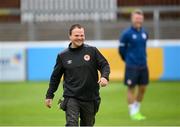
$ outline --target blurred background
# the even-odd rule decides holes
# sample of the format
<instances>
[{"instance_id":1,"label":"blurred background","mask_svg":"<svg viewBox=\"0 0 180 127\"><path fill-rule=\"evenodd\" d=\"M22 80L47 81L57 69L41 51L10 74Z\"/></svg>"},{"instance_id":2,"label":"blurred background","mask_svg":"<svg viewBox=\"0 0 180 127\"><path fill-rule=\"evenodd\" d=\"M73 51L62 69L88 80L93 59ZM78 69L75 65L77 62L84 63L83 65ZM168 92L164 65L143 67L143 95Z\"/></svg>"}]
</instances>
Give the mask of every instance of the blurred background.
<instances>
[{"instance_id":1,"label":"blurred background","mask_svg":"<svg viewBox=\"0 0 180 127\"><path fill-rule=\"evenodd\" d=\"M113 40L118 38L119 34L129 23L129 14L132 10L136 8L140 8L144 11L146 19L145 25L150 35L150 39L175 39L179 38L180 28L180 22L179 24L180 16L180 0L174 0L136 0L130 1L132 0L0 0L0 26L1 30L0 35L0 41L23 41L46 40L67 40L67 31L69 27L72 23L77 22L85 25L87 34L86 38L89 40Z\"/></svg>"},{"instance_id":2,"label":"blurred background","mask_svg":"<svg viewBox=\"0 0 180 127\"><path fill-rule=\"evenodd\" d=\"M110 110L106 107L102 108L97 119L97 125L180 125L180 103L178 98L180 91L180 14L180 0L92 0L0 0L0 99L0 125L60 125L64 125L64 117L62 112L57 114L56 107L52 112L43 108L43 103L46 90L48 86L48 81L54 65L57 54L66 48L68 44L68 31L71 25L77 23L82 24L85 28L87 43L97 47L108 60L111 67L111 74L110 76L112 87L102 90L102 96L111 100L115 110ZM125 98L125 89L122 82L124 75L124 62L120 59L117 48L119 44L118 39L123 29L127 28L130 24L130 13L137 8L142 9L145 16L144 26L149 34L148 49L148 62L150 73L151 84L156 84L151 86L149 92L145 101L147 106L144 110L153 119L140 123L135 123L128 120ZM121 103L116 104L112 93L114 93L118 99L122 99ZM153 116L151 113L154 107L160 115ZM101 117L109 119L105 122ZM166 105L169 105L169 110L166 110ZM60 91L56 99L61 96ZM156 93L157 89L162 92ZM123 94L121 97L119 90ZM103 103L108 103L106 99ZM123 111L119 110L120 106ZM61 120L58 118L62 115Z\"/></svg>"},{"instance_id":3,"label":"blurred background","mask_svg":"<svg viewBox=\"0 0 180 127\"><path fill-rule=\"evenodd\" d=\"M21 80L48 80L56 57L56 54L68 46L68 31L70 26L75 23L81 23L86 29L86 39L93 45L98 47L110 62L112 70L111 78L116 80L123 79L124 71L124 64L120 59L117 51L119 34L121 34L122 30L130 25L130 14L134 9L139 8L143 10L145 15L145 21L144 26L149 34L149 39L148 60L150 68L150 78L154 80L164 79L165 80L180 80L180 56L177 54L180 54L179 42L180 36L180 0L146 0L142 1L138 0L130 1L132 0L6 0L0 0L0 41L1 51L0 62L1 74L0 79L5 81L7 76L7 82L11 79L15 80L15 75L21 77ZM12 64L16 64L17 70L13 66L14 74L8 64L8 60L12 67ZM176 54L176 59L172 59ZM40 65L43 60L44 65ZM8 46L10 49L11 53L8 50ZM11 49L14 48L14 53Z\"/></svg>"}]
</instances>

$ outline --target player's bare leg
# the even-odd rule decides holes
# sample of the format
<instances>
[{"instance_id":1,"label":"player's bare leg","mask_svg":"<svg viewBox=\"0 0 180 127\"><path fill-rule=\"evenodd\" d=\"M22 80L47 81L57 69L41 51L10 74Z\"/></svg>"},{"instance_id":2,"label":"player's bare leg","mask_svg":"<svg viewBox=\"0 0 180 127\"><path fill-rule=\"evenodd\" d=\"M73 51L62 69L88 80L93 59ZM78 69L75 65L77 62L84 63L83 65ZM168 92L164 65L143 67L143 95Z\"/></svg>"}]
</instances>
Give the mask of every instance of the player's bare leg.
<instances>
[{"instance_id":1,"label":"player's bare leg","mask_svg":"<svg viewBox=\"0 0 180 127\"><path fill-rule=\"evenodd\" d=\"M144 97L144 95L146 91L146 85L139 85L138 88L137 99L136 97L137 102L142 102L142 101Z\"/></svg>"},{"instance_id":2,"label":"player's bare leg","mask_svg":"<svg viewBox=\"0 0 180 127\"><path fill-rule=\"evenodd\" d=\"M130 116L132 120L143 120L146 118L140 113L139 108L140 110L140 103L143 99L146 88L146 86L142 85L143 86L139 86L137 91L137 95L136 92L136 87L128 87L127 97L128 103Z\"/></svg>"},{"instance_id":3,"label":"player's bare leg","mask_svg":"<svg viewBox=\"0 0 180 127\"><path fill-rule=\"evenodd\" d=\"M146 85L139 85L138 88L136 100L134 104L136 108L136 110L140 119L141 120L143 120L147 118L145 117L140 113L140 109L141 103L144 97L144 95L146 91Z\"/></svg>"},{"instance_id":4,"label":"player's bare leg","mask_svg":"<svg viewBox=\"0 0 180 127\"><path fill-rule=\"evenodd\" d=\"M128 87L127 96L127 100L129 105L134 103L134 102L136 99L135 91L135 87Z\"/></svg>"},{"instance_id":5,"label":"player's bare leg","mask_svg":"<svg viewBox=\"0 0 180 127\"><path fill-rule=\"evenodd\" d=\"M128 105L129 109L129 113L132 119L134 119L132 117L136 114L138 113L136 106L136 91L135 93L136 89L135 87L128 87L127 96Z\"/></svg>"}]
</instances>

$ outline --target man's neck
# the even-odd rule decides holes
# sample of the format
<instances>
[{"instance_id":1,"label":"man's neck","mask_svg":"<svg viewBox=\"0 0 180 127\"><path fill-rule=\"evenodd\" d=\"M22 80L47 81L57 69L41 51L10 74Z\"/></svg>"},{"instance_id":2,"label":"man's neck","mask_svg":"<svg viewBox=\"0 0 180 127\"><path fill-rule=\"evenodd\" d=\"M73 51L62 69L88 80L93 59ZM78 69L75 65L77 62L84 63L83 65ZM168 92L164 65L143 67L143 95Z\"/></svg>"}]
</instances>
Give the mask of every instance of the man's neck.
<instances>
[{"instance_id":1,"label":"man's neck","mask_svg":"<svg viewBox=\"0 0 180 127\"><path fill-rule=\"evenodd\" d=\"M69 47L74 48L78 48L78 46L77 46L72 43L71 42L71 46Z\"/></svg>"},{"instance_id":2,"label":"man's neck","mask_svg":"<svg viewBox=\"0 0 180 127\"><path fill-rule=\"evenodd\" d=\"M134 29L137 29L135 30L140 31L142 27L137 27L133 25L132 25Z\"/></svg>"},{"instance_id":3,"label":"man's neck","mask_svg":"<svg viewBox=\"0 0 180 127\"><path fill-rule=\"evenodd\" d=\"M81 48L83 45L83 43L79 46L76 45L71 42L70 47L70 48L75 49Z\"/></svg>"}]
</instances>

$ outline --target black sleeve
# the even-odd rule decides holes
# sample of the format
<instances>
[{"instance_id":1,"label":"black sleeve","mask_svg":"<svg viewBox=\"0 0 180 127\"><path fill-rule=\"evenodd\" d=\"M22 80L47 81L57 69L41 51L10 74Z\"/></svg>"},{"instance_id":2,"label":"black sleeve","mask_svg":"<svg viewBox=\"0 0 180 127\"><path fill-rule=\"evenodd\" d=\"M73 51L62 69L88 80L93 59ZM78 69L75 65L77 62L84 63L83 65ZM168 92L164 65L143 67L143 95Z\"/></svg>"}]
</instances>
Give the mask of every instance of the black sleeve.
<instances>
[{"instance_id":1,"label":"black sleeve","mask_svg":"<svg viewBox=\"0 0 180 127\"><path fill-rule=\"evenodd\" d=\"M95 49L96 53L96 59L99 72L100 70L101 76L102 77L103 77L107 79L108 80L109 80L110 68L109 64L107 60L105 58L99 51L96 47Z\"/></svg>"},{"instance_id":2,"label":"black sleeve","mask_svg":"<svg viewBox=\"0 0 180 127\"><path fill-rule=\"evenodd\" d=\"M63 65L62 67L62 63L59 53L56 60L56 63L54 67L54 69L51 76L48 90L47 91L46 98L49 99L53 99L54 95L54 93L58 88L60 81L61 78L64 72Z\"/></svg>"}]
</instances>

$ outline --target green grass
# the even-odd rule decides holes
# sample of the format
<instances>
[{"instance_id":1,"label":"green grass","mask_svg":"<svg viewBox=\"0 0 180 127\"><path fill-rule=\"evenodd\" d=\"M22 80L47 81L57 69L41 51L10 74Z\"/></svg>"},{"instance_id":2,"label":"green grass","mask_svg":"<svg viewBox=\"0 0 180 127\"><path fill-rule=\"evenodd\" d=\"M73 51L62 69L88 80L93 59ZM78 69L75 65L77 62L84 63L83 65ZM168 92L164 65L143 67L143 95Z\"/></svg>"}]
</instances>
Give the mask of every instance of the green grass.
<instances>
[{"instance_id":1,"label":"green grass","mask_svg":"<svg viewBox=\"0 0 180 127\"><path fill-rule=\"evenodd\" d=\"M111 82L109 86L101 89L101 93L102 101L100 109L96 117L96 125L134 125L138 126L143 125L180 125L180 82L152 82L149 86L142 105L142 112L147 116L147 120L143 121L130 121L128 114L128 110L126 100L126 87L120 82ZM63 111L58 110L57 101L61 95L62 91L62 87L57 91L54 100L53 106L50 110L44 106L44 101L45 95L47 88L47 82L29 82L25 83L0 83L0 125L18 125L16 126L25 125L65 125L65 116Z\"/></svg>"}]
</instances>

